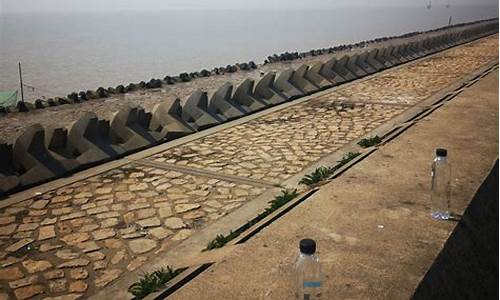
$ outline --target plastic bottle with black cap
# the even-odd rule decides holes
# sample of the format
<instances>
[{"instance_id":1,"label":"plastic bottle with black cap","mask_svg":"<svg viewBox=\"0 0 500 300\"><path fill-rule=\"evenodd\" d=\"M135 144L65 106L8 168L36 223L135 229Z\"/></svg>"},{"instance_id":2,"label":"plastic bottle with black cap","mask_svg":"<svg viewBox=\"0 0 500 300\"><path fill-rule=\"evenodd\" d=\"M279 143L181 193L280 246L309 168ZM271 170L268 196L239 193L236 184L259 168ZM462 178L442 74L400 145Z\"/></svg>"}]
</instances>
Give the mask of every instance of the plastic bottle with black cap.
<instances>
[{"instance_id":1,"label":"plastic bottle with black cap","mask_svg":"<svg viewBox=\"0 0 500 300\"><path fill-rule=\"evenodd\" d=\"M436 151L436 156L432 163L431 184L431 217L437 220L448 220L450 217L450 209L449 211L451 192L451 166L448 160L448 154L446 149L442 148L438 148Z\"/></svg>"},{"instance_id":2,"label":"plastic bottle with black cap","mask_svg":"<svg viewBox=\"0 0 500 300\"><path fill-rule=\"evenodd\" d=\"M296 284L296 294L295 292L296 299L303 300L316 300L323 299L323 275L319 258L316 253L316 244L314 240L310 239L302 239L299 243L299 254L297 258L295 266Z\"/></svg>"}]
</instances>

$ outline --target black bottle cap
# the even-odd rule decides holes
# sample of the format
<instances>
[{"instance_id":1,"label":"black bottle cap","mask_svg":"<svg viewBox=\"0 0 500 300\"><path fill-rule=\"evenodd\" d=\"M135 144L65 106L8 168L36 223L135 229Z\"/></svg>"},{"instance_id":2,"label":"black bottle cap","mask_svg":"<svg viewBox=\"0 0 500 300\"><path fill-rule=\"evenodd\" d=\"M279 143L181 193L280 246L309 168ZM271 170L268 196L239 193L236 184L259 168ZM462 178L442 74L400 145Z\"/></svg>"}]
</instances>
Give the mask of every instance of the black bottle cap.
<instances>
[{"instance_id":1,"label":"black bottle cap","mask_svg":"<svg viewBox=\"0 0 500 300\"><path fill-rule=\"evenodd\" d=\"M437 148L436 151L436 156L445 157L447 156L447 150L442 148Z\"/></svg>"},{"instance_id":2,"label":"black bottle cap","mask_svg":"<svg viewBox=\"0 0 500 300\"><path fill-rule=\"evenodd\" d=\"M316 244L314 240L310 239L302 239L299 243L300 252L304 254L311 255L315 253L316 249Z\"/></svg>"}]
</instances>

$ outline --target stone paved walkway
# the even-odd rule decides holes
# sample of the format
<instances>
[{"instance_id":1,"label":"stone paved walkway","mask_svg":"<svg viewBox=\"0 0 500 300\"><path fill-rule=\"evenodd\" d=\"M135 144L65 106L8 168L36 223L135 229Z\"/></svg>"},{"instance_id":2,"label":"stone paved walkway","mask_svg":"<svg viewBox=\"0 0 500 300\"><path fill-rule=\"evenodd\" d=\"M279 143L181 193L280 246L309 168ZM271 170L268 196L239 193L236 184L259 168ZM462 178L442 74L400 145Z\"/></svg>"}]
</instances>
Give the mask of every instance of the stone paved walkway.
<instances>
[{"instance_id":1,"label":"stone paved walkway","mask_svg":"<svg viewBox=\"0 0 500 300\"><path fill-rule=\"evenodd\" d=\"M279 184L325 156L365 134L452 83L498 57L498 37L494 36L440 54L351 85L341 87L330 93L184 144L148 158L57 189L0 210L0 299L22 299L67 296L63 299L74 299L92 294L106 286L126 272L135 270L159 253L165 251L186 239L195 232L262 194L274 185ZM201 176L189 169L215 172L240 178L222 180L220 176ZM185 171L174 171L172 166L185 166Z\"/></svg>"}]
</instances>

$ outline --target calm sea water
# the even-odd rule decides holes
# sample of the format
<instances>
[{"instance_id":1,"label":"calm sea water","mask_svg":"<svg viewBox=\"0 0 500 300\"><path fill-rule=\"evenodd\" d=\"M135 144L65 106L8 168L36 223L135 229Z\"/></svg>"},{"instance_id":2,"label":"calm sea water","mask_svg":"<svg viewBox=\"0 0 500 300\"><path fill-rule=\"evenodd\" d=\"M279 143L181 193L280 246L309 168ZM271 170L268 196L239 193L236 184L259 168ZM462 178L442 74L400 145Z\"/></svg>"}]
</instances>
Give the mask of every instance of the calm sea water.
<instances>
[{"instance_id":1,"label":"calm sea water","mask_svg":"<svg viewBox=\"0 0 500 300\"><path fill-rule=\"evenodd\" d=\"M143 13L123 13L4 15L0 16L0 90L18 89L17 61L21 61L23 65L23 76L26 83L40 88L35 94L64 95L73 90L94 89L100 86L112 86L180 73L251 60L261 63L267 55L287 51L301 51L419 30L425 30L447 25L449 16L453 16L453 23L498 17L498 7L454 6L446 9L443 3L429 10L424 7L342 8L333 10L283 11L174 11Z\"/></svg>"}]
</instances>

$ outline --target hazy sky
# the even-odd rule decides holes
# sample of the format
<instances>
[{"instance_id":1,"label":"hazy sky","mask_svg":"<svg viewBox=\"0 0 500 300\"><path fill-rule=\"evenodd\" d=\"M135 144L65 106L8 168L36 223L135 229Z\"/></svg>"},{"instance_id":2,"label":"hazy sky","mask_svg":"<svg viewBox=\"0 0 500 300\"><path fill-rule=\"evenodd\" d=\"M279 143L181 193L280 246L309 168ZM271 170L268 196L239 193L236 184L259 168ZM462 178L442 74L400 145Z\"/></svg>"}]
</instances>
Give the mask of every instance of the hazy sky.
<instances>
[{"instance_id":1,"label":"hazy sky","mask_svg":"<svg viewBox=\"0 0 500 300\"><path fill-rule=\"evenodd\" d=\"M279 9L283 7L303 9L306 8L332 8L338 6L357 6L361 5L380 6L390 5L419 6L426 5L429 0L374 0L370 1L366 0L0 0L0 13L27 12L61 12L75 11L79 12L92 11L104 11L127 10L137 11L146 10L187 9L219 9L223 8L232 9L253 9L264 8ZM498 0L450 0L452 5L461 5L465 4L474 5L498 5ZM445 4L449 0L431 0L434 5Z\"/></svg>"}]
</instances>

